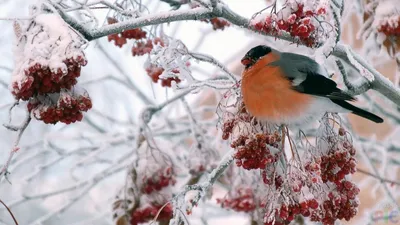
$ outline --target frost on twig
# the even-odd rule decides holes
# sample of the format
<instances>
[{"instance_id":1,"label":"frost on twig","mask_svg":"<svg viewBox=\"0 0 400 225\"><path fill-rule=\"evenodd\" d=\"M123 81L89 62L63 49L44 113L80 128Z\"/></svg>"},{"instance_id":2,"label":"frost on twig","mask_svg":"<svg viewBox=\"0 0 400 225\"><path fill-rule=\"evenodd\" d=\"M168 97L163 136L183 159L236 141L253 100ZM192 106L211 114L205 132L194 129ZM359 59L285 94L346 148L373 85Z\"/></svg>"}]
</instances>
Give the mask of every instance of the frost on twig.
<instances>
[{"instance_id":1,"label":"frost on twig","mask_svg":"<svg viewBox=\"0 0 400 225\"><path fill-rule=\"evenodd\" d=\"M189 87L194 81L192 74L189 68L191 56L190 57L189 52L185 45L181 41L174 39L170 39L166 46L159 46L152 51L151 58L151 63L163 68L161 75L159 76L161 79L176 78L183 82L178 84L174 79L172 85L176 87L181 89Z\"/></svg>"},{"instance_id":2,"label":"frost on twig","mask_svg":"<svg viewBox=\"0 0 400 225\"><path fill-rule=\"evenodd\" d=\"M352 95L358 95L364 93L370 89L370 84L367 80L363 78L359 78L356 82L350 82L348 73L345 68L343 63L339 60L338 59L335 61L341 75L342 75L343 81L348 90L347 91Z\"/></svg>"},{"instance_id":3,"label":"frost on twig","mask_svg":"<svg viewBox=\"0 0 400 225\"><path fill-rule=\"evenodd\" d=\"M367 69L363 66L354 58L354 54L352 50L349 46L346 46L345 49L347 57L350 63L354 66L355 66L362 76L368 80L369 82L373 82L375 79L373 74Z\"/></svg>"},{"instance_id":4,"label":"frost on twig","mask_svg":"<svg viewBox=\"0 0 400 225\"><path fill-rule=\"evenodd\" d=\"M0 170L0 182L4 180L4 177L7 181L8 180L7 176L9 173L8 168L10 165L11 161L13 158L16 152L20 150L19 144L21 139L24 132L28 126L31 120L31 118L30 114L27 114L27 115L24 122L22 124L16 131L17 131L17 136L13 146L6 161L2 166Z\"/></svg>"}]
</instances>

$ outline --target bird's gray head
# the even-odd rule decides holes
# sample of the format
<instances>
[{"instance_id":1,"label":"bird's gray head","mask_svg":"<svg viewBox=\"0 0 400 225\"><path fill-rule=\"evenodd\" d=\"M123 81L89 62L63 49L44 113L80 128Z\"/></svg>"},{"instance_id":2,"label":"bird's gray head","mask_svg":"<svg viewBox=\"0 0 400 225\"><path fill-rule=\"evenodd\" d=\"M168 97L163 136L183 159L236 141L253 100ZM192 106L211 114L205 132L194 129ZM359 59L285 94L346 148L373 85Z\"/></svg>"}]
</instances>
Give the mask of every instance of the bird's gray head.
<instances>
[{"instance_id":1,"label":"bird's gray head","mask_svg":"<svg viewBox=\"0 0 400 225\"><path fill-rule=\"evenodd\" d=\"M269 47L265 45L260 45L255 47L254 47L248 51L245 55L241 60L241 62L245 67L247 69L254 65L259 59L268 54L273 50Z\"/></svg>"}]
</instances>

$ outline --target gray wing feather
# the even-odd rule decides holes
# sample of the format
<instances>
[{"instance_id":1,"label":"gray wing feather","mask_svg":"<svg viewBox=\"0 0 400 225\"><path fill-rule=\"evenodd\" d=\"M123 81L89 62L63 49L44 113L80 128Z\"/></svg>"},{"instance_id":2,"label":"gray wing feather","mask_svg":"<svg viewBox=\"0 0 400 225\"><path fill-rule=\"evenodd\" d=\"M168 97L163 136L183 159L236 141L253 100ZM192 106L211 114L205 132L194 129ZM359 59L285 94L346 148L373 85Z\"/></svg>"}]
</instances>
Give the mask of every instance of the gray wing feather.
<instances>
[{"instance_id":1,"label":"gray wing feather","mask_svg":"<svg viewBox=\"0 0 400 225\"><path fill-rule=\"evenodd\" d=\"M271 65L278 66L283 70L288 79L292 81L293 89L298 91L302 93L325 97L332 99L345 100L356 100L352 96L345 93L341 90L337 88L337 84L326 76L327 74L326 70L315 61L307 56L291 53L281 53L279 60L269 64Z\"/></svg>"}]
</instances>

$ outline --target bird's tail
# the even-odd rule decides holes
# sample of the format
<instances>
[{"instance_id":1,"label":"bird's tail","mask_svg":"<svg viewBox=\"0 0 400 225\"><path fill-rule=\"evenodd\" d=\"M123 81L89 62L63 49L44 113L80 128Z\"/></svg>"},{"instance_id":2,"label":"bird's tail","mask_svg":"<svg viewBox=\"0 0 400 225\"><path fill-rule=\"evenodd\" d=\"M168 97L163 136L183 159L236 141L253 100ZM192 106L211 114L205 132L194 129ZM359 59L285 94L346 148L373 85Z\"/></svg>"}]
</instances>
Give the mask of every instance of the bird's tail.
<instances>
[{"instance_id":1,"label":"bird's tail","mask_svg":"<svg viewBox=\"0 0 400 225\"><path fill-rule=\"evenodd\" d=\"M380 117L376 115L364 110L357 107L343 100L339 100L331 99L331 101L344 108L350 110L354 114L372 121L376 123L382 123L384 120Z\"/></svg>"}]
</instances>

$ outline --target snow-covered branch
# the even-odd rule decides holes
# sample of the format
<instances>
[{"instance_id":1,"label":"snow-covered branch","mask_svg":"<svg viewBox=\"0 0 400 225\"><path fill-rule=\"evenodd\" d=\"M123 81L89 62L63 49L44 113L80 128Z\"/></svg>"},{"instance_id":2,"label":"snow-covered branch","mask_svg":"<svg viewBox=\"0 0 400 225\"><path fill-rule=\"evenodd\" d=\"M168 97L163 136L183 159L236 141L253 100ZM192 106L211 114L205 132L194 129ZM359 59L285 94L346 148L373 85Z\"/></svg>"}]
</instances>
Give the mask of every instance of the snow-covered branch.
<instances>
[{"instance_id":1,"label":"snow-covered branch","mask_svg":"<svg viewBox=\"0 0 400 225\"><path fill-rule=\"evenodd\" d=\"M200 7L188 10L178 10L167 12L156 13L143 16L115 24L107 25L103 27L90 29L83 27L71 17L61 10L59 6L54 5L60 9L60 13L64 20L83 35L89 41L103 37L114 33L118 33L124 30L152 25L185 20L198 20L216 17L220 17L225 19L231 23L243 28L257 32L263 35L272 36L282 40L290 41L294 41L294 38L287 34L279 35L268 33L258 31L251 26L250 20L243 17L229 9L226 5L219 3L213 8L211 9ZM334 48L332 52L333 56L340 58L359 70L364 69L373 75L374 79L371 83L371 88L382 94L395 103L395 104L400 105L400 90L396 87L387 79L356 53L352 52L353 56L357 62L361 64L363 68L359 68L351 62L346 50L349 47L339 43ZM338 3L339 8L339 12L342 13L342 4ZM338 1L342 3L344 1ZM363 73L363 71L358 72Z\"/></svg>"},{"instance_id":2,"label":"snow-covered branch","mask_svg":"<svg viewBox=\"0 0 400 225\"><path fill-rule=\"evenodd\" d=\"M17 136L13 146L6 161L3 165L0 171L0 181L3 181L4 178L7 179L8 172L8 168L13 157L18 150L19 152L19 144L22 136L24 132L28 126L31 120L31 115L28 113L25 120L24 121L21 126L20 126L15 130L13 131L17 131Z\"/></svg>"}]
</instances>

